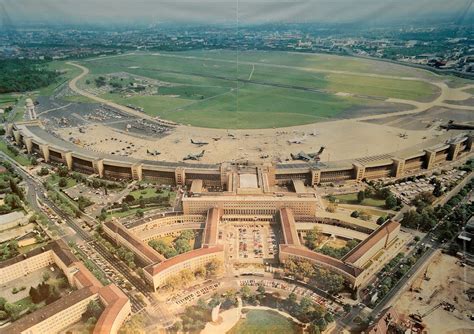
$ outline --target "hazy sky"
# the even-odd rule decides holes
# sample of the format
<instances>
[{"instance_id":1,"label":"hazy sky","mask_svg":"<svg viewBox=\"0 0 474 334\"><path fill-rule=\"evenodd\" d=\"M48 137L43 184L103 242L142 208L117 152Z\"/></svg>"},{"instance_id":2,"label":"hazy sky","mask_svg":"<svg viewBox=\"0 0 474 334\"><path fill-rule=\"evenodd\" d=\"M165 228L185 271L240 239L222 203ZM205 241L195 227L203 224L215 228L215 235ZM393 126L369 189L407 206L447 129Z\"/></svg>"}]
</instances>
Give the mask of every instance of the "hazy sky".
<instances>
[{"instance_id":1,"label":"hazy sky","mask_svg":"<svg viewBox=\"0 0 474 334\"><path fill-rule=\"evenodd\" d=\"M235 23L300 22L320 22L325 23L341 22L350 23L354 22L381 23L388 21L415 21L419 19L439 19L445 21L471 21L474 17L473 0L292 0L185 0L57 0L0 0L0 27L5 25L18 27L26 23L147 23L174 22Z\"/></svg>"}]
</instances>

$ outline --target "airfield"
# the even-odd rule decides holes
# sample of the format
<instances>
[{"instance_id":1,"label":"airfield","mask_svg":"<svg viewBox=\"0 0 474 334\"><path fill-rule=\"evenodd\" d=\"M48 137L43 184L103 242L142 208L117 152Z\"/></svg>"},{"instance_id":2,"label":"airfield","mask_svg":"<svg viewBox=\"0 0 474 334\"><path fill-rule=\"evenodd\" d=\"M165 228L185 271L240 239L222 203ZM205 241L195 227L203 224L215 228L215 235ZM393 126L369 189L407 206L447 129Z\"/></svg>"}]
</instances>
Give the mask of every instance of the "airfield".
<instances>
[{"instance_id":1,"label":"airfield","mask_svg":"<svg viewBox=\"0 0 474 334\"><path fill-rule=\"evenodd\" d=\"M299 152L314 153L324 146L320 162L331 162L385 154L444 142L460 132L441 130L440 125L452 119L461 122L474 122L473 91L474 83L460 78L436 75L430 72L381 61L349 57L279 52L190 51L175 53L135 53L89 59L73 63L57 63L57 67L74 75L71 80L57 88L50 96L39 98L38 114L53 134L84 148L97 152L157 161L182 161L187 154L205 153L199 160L205 163L217 163L228 161L284 162L292 160L290 154ZM207 145L192 144L190 139ZM103 81L100 87L96 84L98 79Z\"/></svg>"}]
</instances>

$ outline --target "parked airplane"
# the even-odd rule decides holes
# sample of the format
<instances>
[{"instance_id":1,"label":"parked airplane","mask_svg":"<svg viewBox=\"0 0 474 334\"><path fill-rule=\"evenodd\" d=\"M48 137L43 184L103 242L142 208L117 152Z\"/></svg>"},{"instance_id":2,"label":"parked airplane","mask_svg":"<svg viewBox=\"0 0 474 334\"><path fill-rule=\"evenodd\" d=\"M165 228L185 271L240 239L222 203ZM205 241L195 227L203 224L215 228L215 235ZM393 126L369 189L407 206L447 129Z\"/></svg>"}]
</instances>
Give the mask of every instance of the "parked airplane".
<instances>
[{"instance_id":1,"label":"parked airplane","mask_svg":"<svg viewBox=\"0 0 474 334\"><path fill-rule=\"evenodd\" d=\"M292 159L295 160L300 160L308 162L311 161L318 161L320 160L320 156L326 147L322 146L318 152L314 153L306 153L302 151L298 153L294 154L290 154Z\"/></svg>"},{"instance_id":2,"label":"parked airplane","mask_svg":"<svg viewBox=\"0 0 474 334\"><path fill-rule=\"evenodd\" d=\"M191 138L191 143L196 145L201 146L207 145L210 143L206 142L200 141L195 141L192 139Z\"/></svg>"},{"instance_id":3,"label":"parked airplane","mask_svg":"<svg viewBox=\"0 0 474 334\"><path fill-rule=\"evenodd\" d=\"M183 160L200 160L200 158L204 156L205 150L202 150L200 153L194 154L191 153L184 157Z\"/></svg>"},{"instance_id":4,"label":"parked airplane","mask_svg":"<svg viewBox=\"0 0 474 334\"><path fill-rule=\"evenodd\" d=\"M155 150L151 151L147 149L147 153L148 155L157 156L161 154L162 153L157 150Z\"/></svg>"}]
</instances>

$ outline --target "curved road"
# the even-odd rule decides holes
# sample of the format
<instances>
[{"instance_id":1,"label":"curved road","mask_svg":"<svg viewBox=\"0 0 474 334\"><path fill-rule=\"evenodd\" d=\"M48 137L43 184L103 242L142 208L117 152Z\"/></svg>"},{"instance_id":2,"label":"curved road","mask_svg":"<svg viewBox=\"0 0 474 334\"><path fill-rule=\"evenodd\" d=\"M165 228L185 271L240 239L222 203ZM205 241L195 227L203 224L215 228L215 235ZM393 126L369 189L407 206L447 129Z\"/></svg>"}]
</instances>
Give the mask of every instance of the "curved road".
<instances>
[{"instance_id":1,"label":"curved road","mask_svg":"<svg viewBox=\"0 0 474 334\"><path fill-rule=\"evenodd\" d=\"M107 105L111 107L132 115L140 118L149 120L156 121L154 118L146 114L133 109L113 102L99 97L81 89L77 87L77 82L89 73L89 69L81 65L71 62L67 62L66 64L79 68L83 71L83 72L69 82L69 88L80 95L84 96L99 103Z\"/></svg>"}]
</instances>

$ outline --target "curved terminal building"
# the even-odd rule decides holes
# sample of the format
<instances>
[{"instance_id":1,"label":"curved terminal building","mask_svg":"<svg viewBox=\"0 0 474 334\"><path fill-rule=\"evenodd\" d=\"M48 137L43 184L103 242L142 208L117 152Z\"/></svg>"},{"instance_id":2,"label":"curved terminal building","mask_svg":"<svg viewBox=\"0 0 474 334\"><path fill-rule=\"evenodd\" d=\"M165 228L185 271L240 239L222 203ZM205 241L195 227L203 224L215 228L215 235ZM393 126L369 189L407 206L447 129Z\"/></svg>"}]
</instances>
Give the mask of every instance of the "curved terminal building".
<instances>
[{"instance_id":1,"label":"curved terminal building","mask_svg":"<svg viewBox=\"0 0 474 334\"><path fill-rule=\"evenodd\" d=\"M95 174L102 178L115 179L143 180L170 185L191 185L194 180L201 180L205 187L212 187L233 193L237 190L236 183L242 180L242 174L247 173L231 163L210 164L140 160L129 157L120 157L88 150L53 135L44 128L39 120L25 122L20 122L7 125L7 135L12 137L17 145L25 148L30 153L35 153L49 163L63 164L72 170L87 174ZM300 163L255 164L247 163L248 173L255 174L261 187L257 192L271 193L274 186L288 185L297 180L308 186L333 183L356 182L366 179L370 180L402 177L428 170L448 162L467 156L472 150L473 135L461 134L451 140L428 147L416 147L409 150L376 156L364 157L351 161L339 161L328 163Z\"/></svg>"}]
</instances>

